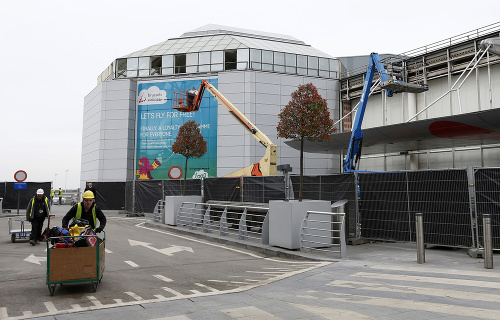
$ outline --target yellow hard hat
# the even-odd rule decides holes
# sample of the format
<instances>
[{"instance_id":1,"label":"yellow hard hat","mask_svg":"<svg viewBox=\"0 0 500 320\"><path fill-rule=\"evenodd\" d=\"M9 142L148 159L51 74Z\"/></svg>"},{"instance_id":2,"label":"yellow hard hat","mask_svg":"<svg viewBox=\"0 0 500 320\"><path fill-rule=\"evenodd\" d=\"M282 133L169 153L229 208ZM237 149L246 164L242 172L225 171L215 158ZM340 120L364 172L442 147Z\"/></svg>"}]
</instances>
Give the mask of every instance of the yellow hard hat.
<instances>
[{"instance_id":1,"label":"yellow hard hat","mask_svg":"<svg viewBox=\"0 0 500 320\"><path fill-rule=\"evenodd\" d=\"M85 199L94 199L94 193L92 191L88 190L84 192L83 197Z\"/></svg>"}]
</instances>

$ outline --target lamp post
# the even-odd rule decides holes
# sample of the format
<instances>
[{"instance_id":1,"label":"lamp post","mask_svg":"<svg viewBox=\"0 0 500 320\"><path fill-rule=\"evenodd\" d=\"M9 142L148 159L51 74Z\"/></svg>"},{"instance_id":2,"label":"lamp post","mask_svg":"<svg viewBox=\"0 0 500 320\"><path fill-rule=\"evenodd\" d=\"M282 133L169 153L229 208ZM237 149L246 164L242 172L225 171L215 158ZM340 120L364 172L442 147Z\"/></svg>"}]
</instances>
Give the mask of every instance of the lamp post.
<instances>
[{"instance_id":1,"label":"lamp post","mask_svg":"<svg viewBox=\"0 0 500 320\"><path fill-rule=\"evenodd\" d=\"M53 188L54 187L55 190L56 188L56 183L57 175L59 174L55 174L54 184Z\"/></svg>"},{"instance_id":2,"label":"lamp post","mask_svg":"<svg viewBox=\"0 0 500 320\"><path fill-rule=\"evenodd\" d=\"M66 170L65 185L65 190L67 190L67 175L69 170Z\"/></svg>"}]
</instances>

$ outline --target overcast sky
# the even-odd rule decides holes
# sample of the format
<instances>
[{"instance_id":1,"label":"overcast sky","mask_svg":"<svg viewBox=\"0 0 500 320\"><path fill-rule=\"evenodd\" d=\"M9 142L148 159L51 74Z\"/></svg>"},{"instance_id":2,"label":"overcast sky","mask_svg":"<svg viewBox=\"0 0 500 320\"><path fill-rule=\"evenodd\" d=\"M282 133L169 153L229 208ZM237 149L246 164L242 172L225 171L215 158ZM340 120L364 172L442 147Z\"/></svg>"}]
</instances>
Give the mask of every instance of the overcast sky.
<instances>
[{"instance_id":1,"label":"overcast sky","mask_svg":"<svg viewBox=\"0 0 500 320\"><path fill-rule=\"evenodd\" d=\"M385 53L401 53L483 27L500 22L500 0L471 1L467 0L376 1L294 0L215 1L101 0L70 1L66 0L17 0L0 2L0 87L2 99L0 110L0 181L13 181L16 170L26 170L30 182L55 181L55 188L79 188L80 175L82 120L84 98L96 85L97 76L116 58L143 48L156 44L207 24L216 24L289 35L333 56L367 55L372 52Z\"/></svg>"}]
</instances>

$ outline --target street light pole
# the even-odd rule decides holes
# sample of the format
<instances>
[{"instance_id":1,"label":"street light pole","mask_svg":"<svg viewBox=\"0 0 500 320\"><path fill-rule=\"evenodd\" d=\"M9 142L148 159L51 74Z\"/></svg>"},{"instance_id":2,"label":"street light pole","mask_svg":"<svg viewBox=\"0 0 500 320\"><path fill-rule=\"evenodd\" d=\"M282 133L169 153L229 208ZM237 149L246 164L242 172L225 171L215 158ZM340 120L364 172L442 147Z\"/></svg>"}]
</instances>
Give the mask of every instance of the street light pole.
<instances>
[{"instance_id":1,"label":"street light pole","mask_svg":"<svg viewBox=\"0 0 500 320\"><path fill-rule=\"evenodd\" d=\"M67 175L69 170L66 170L65 186L65 190L67 190Z\"/></svg>"},{"instance_id":2,"label":"street light pole","mask_svg":"<svg viewBox=\"0 0 500 320\"><path fill-rule=\"evenodd\" d=\"M54 189L56 189L56 183L57 175L59 174L55 174L54 185Z\"/></svg>"}]
</instances>

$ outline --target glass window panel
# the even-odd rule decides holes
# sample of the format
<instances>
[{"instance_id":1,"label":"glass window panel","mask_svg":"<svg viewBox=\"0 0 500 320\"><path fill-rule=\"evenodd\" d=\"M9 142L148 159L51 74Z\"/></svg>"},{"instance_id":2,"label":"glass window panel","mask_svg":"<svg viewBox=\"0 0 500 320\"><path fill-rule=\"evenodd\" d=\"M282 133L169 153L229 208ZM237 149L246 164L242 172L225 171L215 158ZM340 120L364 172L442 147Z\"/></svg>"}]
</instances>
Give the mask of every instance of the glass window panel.
<instances>
[{"instance_id":1,"label":"glass window panel","mask_svg":"<svg viewBox=\"0 0 500 320\"><path fill-rule=\"evenodd\" d=\"M313 76L318 76L318 70L316 69L307 69L308 71L308 75Z\"/></svg>"},{"instance_id":2,"label":"glass window panel","mask_svg":"<svg viewBox=\"0 0 500 320\"><path fill-rule=\"evenodd\" d=\"M286 67L286 72L289 73L295 74L297 72L295 67Z\"/></svg>"},{"instance_id":3,"label":"glass window panel","mask_svg":"<svg viewBox=\"0 0 500 320\"><path fill-rule=\"evenodd\" d=\"M328 78L329 76L329 71L320 70L319 72L319 76L322 77L324 77Z\"/></svg>"},{"instance_id":4,"label":"glass window panel","mask_svg":"<svg viewBox=\"0 0 500 320\"><path fill-rule=\"evenodd\" d=\"M200 65L198 68L199 72L209 72L210 70L210 65L208 64L206 65Z\"/></svg>"},{"instance_id":5,"label":"glass window panel","mask_svg":"<svg viewBox=\"0 0 500 320\"><path fill-rule=\"evenodd\" d=\"M262 69L262 64L259 62L251 62L251 69L260 70Z\"/></svg>"},{"instance_id":6,"label":"glass window panel","mask_svg":"<svg viewBox=\"0 0 500 320\"><path fill-rule=\"evenodd\" d=\"M250 50L250 61L255 62L261 62L261 50L251 49Z\"/></svg>"},{"instance_id":7,"label":"glass window panel","mask_svg":"<svg viewBox=\"0 0 500 320\"><path fill-rule=\"evenodd\" d=\"M186 73L186 55L184 54L178 54L180 55L175 55L175 68L174 72L177 73Z\"/></svg>"},{"instance_id":8,"label":"glass window panel","mask_svg":"<svg viewBox=\"0 0 500 320\"><path fill-rule=\"evenodd\" d=\"M190 53L186 54L186 66L193 66L198 65L198 53Z\"/></svg>"},{"instance_id":9,"label":"glass window panel","mask_svg":"<svg viewBox=\"0 0 500 320\"><path fill-rule=\"evenodd\" d=\"M285 66L279 65L274 65L274 71L279 72L285 72Z\"/></svg>"},{"instance_id":10,"label":"glass window panel","mask_svg":"<svg viewBox=\"0 0 500 320\"><path fill-rule=\"evenodd\" d=\"M285 54L281 52L274 52L274 64L277 65L284 66L285 64ZM283 70L284 72L284 69Z\"/></svg>"},{"instance_id":11,"label":"glass window panel","mask_svg":"<svg viewBox=\"0 0 500 320\"><path fill-rule=\"evenodd\" d=\"M307 57L302 55L297 55L297 66L303 68L307 68Z\"/></svg>"},{"instance_id":12,"label":"glass window panel","mask_svg":"<svg viewBox=\"0 0 500 320\"><path fill-rule=\"evenodd\" d=\"M197 73L197 71L198 67L196 66L187 66L186 69L186 73Z\"/></svg>"},{"instance_id":13,"label":"glass window panel","mask_svg":"<svg viewBox=\"0 0 500 320\"><path fill-rule=\"evenodd\" d=\"M223 70L223 66L225 65L221 64L212 64L211 67L211 71L221 71Z\"/></svg>"},{"instance_id":14,"label":"glass window panel","mask_svg":"<svg viewBox=\"0 0 500 320\"><path fill-rule=\"evenodd\" d=\"M149 69L140 69L139 72L139 76L149 76Z\"/></svg>"},{"instance_id":15,"label":"glass window panel","mask_svg":"<svg viewBox=\"0 0 500 320\"><path fill-rule=\"evenodd\" d=\"M285 64L286 66L290 66L295 67L297 65L296 60L296 55L294 54L285 54Z\"/></svg>"},{"instance_id":16,"label":"glass window panel","mask_svg":"<svg viewBox=\"0 0 500 320\"><path fill-rule=\"evenodd\" d=\"M329 70L329 60L324 58L319 58L319 69L322 70Z\"/></svg>"},{"instance_id":17,"label":"glass window panel","mask_svg":"<svg viewBox=\"0 0 500 320\"><path fill-rule=\"evenodd\" d=\"M172 67L170 68L162 68L162 74L165 75L170 75L174 74L174 68Z\"/></svg>"},{"instance_id":18,"label":"glass window panel","mask_svg":"<svg viewBox=\"0 0 500 320\"><path fill-rule=\"evenodd\" d=\"M268 64L262 63L262 70L267 70L271 71L273 70L273 66L272 64Z\"/></svg>"},{"instance_id":19,"label":"glass window panel","mask_svg":"<svg viewBox=\"0 0 500 320\"><path fill-rule=\"evenodd\" d=\"M232 70L236 69L237 55L237 54L236 50L225 50L224 53L224 65L225 65L224 69L227 70Z\"/></svg>"},{"instance_id":20,"label":"glass window panel","mask_svg":"<svg viewBox=\"0 0 500 320\"><path fill-rule=\"evenodd\" d=\"M237 61L238 63L243 62L248 62L249 60L249 49L237 49Z\"/></svg>"},{"instance_id":21,"label":"glass window panel","mask_svg":"<svg viewBox=\"0 0 500 320\"><path fill-rule=\"evenodd\" d=\"M333 71L338 71L339 67L339 65L338 60L334 59L330 59L330 69L328 70Z\"/></svg>"},{"instance_id":22,"label":"glass window panel","mask_svg":"<svg viewBox=\"0 0 500 320\"><path fill-rule=\"evenodd\" d=\"M273 52L271 51L263 50L262 53L262 62L264 63L268 63L272 64L273 62Z\"/></svg>"},{"instance_id":23,"label":"glass window panel","mask_svg":"<svg viewBox=\"0 0 500 320\"><path fill-rule=\"evenodd\" d=\"M318 57L313 57L309 56L308 59L308 68L311 69L318 69Z\"/></svg>"},{"instance_id":24,"label":"glass window panel","mask_svg":"<svg viewBox=\"0 0 500 320\"><path fill-rule=\"evenodd\" d=\"M121 78L126 76L127 60L125 59L117 59L116 66L117 77Z\"/></svg>"},{"instance_id":25,"label":"glass window panel","mask_svg":"<svg viewBox=\"0 0 500 320\"><path fill-rule=\"evenodd\" d=\"M150 65L149 66L150 58L151 57L139 57L139 69L149 69Z\"/></svg>"},{"instance_id":26,"label":"glass window panel","mask_svg":"<svg viewBox=\"0 0 500 320\"><path fill-rule=\"evenodd\" d=\"M127 70L134 70L138 69L138 58L127 58Z\"/></svg>"},{"instance_id":27,"label":"glass window panel","mask_svg":"<svg viewBox=\"0 0 500 320\"><path fill-rule=\"evenodd\" d=\"M210 57L211 53L209 52L200 52L199 55L199 65L206 65L210 64Z\"/></svg>"},{"instance_id":28,"label":"glass window panel","mask_svg":"<svg viewBox=\"0 0 500 320\"><path fill-rule=\"evenodd\" d=\"M127 70L127 77L137 77L137 70Z\"/></svg>"},{"instance_id":29,"label":"glass window panel","mask_svg":"<svg viewBox=\"0 0 500 320\"><path fill-rule=\"evenodd\" d=\"M162 66L165 67L173 67L174 64L173 63L174 59L172 58L175 56L171 55L164 55L166 56L162 56Z\"/></svg>"},{"instance_id":30,"label":"glass window panel","mask_svg":"<svg viewBox=\"0 0 500 320\"><path fill-rule=\"evenodd\" d=\"M297 68L297 74L302 75L307 75L307 69L303 68Z\"/></svg>"},{"instance_id":31,"label":"glass window panel","mask_svg":"<svg viewBox=\"0 0 500 320\"><path fill-rule=\"evenodd\" d=\"M338 72L336 71L330 71L330 78L338 78Z\"/></svg>"},{"instance_id":32,"label":"glass window panel","mask_svg":"<svg viewBox=\"0 0 500 320\"><path fill-rule=\"evenodd\" d=\"M223 51L212 51L211 54L211 63L214 64L222 64L224 60L223 60L224 58Z\"/></svg>"}]
</instances>

